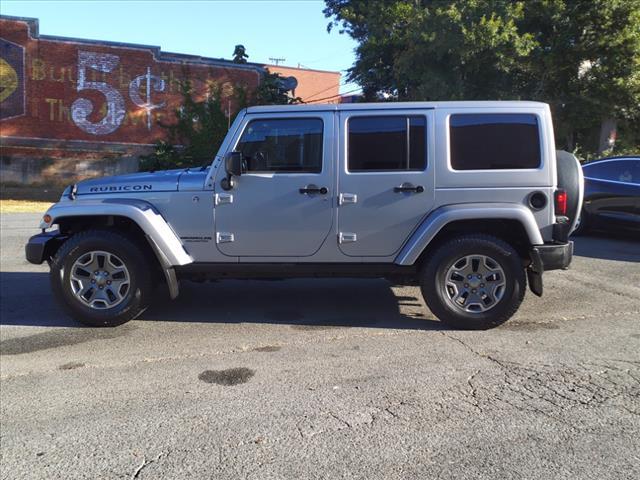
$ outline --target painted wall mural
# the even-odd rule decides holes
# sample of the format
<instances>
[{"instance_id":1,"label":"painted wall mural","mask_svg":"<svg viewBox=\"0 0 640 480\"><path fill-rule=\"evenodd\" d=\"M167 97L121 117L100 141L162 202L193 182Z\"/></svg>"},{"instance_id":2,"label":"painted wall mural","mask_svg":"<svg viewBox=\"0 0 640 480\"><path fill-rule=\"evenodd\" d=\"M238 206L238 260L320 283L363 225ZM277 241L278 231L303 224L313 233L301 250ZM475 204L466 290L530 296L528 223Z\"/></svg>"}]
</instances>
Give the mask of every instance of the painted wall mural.
<instances>
[{"instance_id":1,"label":"painted wall mural","mask_svg":"<svg viewBox=\"0 0 640 480\"><path fill-rule=\"evenodd\" d=\"M111 133L118 129L123 122L126 115L125 101L121 93L107 82L101 81L87 81L87 69L110 73L118 65L120 58L115 55L84 51L78 51L78 70L77 91L90 90L95 90L104 94L106 106L106 113L99 122L92 122L88 119L94 108L93 104L89 99L81 98L74 101L71 107L71 115L75 124L85 132L96 135L103 135ZM152 111L165 106L167 102L152 103L151 98L152 91L159 92L165 92L165 80L151 73L151 68L147 66L145 74L135 77L129 84L128 93L131 101L146 112L146 121L147 129L151 131L152 121ZM143 87L145 92L140 94ZM141 97L146 94L145 100Z\"/></svg>"},{"instance_id":2,"label":"painted wall mural","mask_svg":"<svg viewBox=\"0 0 640 480\"><path fill-rule=\"evenodd\" d=\"M102 119L97 122L90 121L89 117L95 108L92 101L86 98L75 99L71 107L71 115L74 123L85 132L95 135L104 135L114 132L121 124L126 114L124 98L117 90L104 81L87 81L87 69L108 73L112 72L119 62L119 57L115 55L95 52L78 51L77 91L90 90L96 90L105 96L106 112Z\"/></svg>"},{"instance_id":3,"label":"painted wall mural","mask_svg":"<svg viewBox=\"0 0 640 480\"><path fill-rule=\"evenodd\" d=\"M163 53L159 48L106 42L66 39L38 35L36 20L0 17L0 126L4 145L12 138L43 140L66 140L149 145L167 134L158 124L158 120L168 119L181 102L179 82L187 79L191 82L196 95L204 95L210 86L217 85L230 102L234 90L239 84L251 89L257 87L263 67L252 65L238 65L225 60L207 59L195 56Z\"/></svg>"},{"instance_id":4,"label":"painted wall mural","mask_svg":"<svg viewBox=\"0 0 640 480\"><path fill-rule=\"evenodd\" d=\"M0 38L0 120L23 115L25 107L24 82L24 66L25 58L24 47L4 39Z\"/></svg>"},{"instance_id":5,"label":"painted wall mural","mask_svg":"<svg viewBox=\"0 0 640 480\"><path fill-rule=\"evenodd\" d=\"M165 92L165 80L155 75L152 75L150 67L147 67L147 71L145 75L141 75L132 80L129 86L129 95L132 101L138 106L142 108L146 111L147 121L147 127L150 131L151 127L152 111L155 109L164 107L166 103L165 100L155 104L151 101L151 95L152 89L156 92ZM145 83L146 100L142 99L140 90L143 80Z\"/></svg>"},{"instance_id":6,"label":"painted wall mural","mask_svg":"<svg viewBox=\"0 0 640 480\"><path fill-rule=\"evenodd\" d=\"M337 100L341 73L252 64L236 64L226 60L163 52L157 47L39 35L37 19L0 16L0 181L27 183L40 182L67 184L74 179L136 171L138 156L152 150L155 141L164 139L167 133L157 122L170 123L173 113L181 104L180 82L188 79L196 96L204 97L210 87L218 88L234 110L233 91L239 84L251 91L257 86L266 68L285 77L294 77L298 80L294 95L315 100L327 96Z\"/></svg>"}]
</instances>

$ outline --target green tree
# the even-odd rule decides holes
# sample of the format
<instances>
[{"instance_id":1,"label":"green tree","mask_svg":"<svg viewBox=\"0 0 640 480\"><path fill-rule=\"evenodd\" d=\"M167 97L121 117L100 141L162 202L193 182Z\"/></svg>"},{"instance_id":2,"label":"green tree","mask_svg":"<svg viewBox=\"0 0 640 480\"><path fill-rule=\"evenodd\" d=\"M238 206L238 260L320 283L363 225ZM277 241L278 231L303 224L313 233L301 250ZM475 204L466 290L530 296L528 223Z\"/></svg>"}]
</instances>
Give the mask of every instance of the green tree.
<instances>
[{"instance_id":1,"label":"green tree","mask_svg":"<svg viewBox=\"0 0 640 480\"><path fill-rule=\"evenodd\" d=\"M360 84L367 99L384 98L394 100L524 99L544 101L551 105L556 127L556 139L559 147L573 149L578 145L589 151L598 150L601 126L616 118L626 139L637 138L640 121L640 0L411 0L326 0L325 16L333 18L328 29L337 27L358 41L355 63L348 73L349 80Z\"/></svg>"},{"instance_id":2,"label":"green tree","mask_svg":"<svg viewBox=\"0 0 640 480\"><path fill-rule=\"evenodd\" d=\"M189 80L180 84L182 99L181 106L174 111L175 122L158 124L167 132L166 139L156 142L153 153L140 157L139 169L142 171L192 167L209 164L218 150L228 131L228 126L240 109L254 105L283 105L301 102L299 98L292 97L289 93L285 79L278 74L264 71L259 84L255 90L251 90L245 85L235 85L233 96L230 102L223 105L220 86L216 84L209 84L205 99L198 99ZM232 104L236 107L234 112L226 111Z\"/></svg>"},{"instance_id":3,"label":"green tree","mask_svg":"<svg viewBox=\"0 0 640 480\"><path fill-rule=\"evenodd\" d=\"M301 102L301 98L290 96L286 84L286 79L277 73L266 72L262 77L261 81L252 99L254 105L283 105L299 103Z\"/></svg>"},{"instance_id":4,"label":"green tree","mask_svg":"<svg viewBox=\"0 0 640 480\"><path fill-rule=\"evenodd\" d=\"M221 88L216 85L209 85L205 100L199 100L195 98L191 82L185 80L180 86L183 100L181 106L174 111L175 122L169 124L159 123L167 131L167 139L158 141L152 154L140 157L140 170L158 170L163 169L192 167L210 163L218 148L225 136L228 128L228 119L224 112L221 100Z\"/></svg>"},{"instance_id":5,"label":"green tree","mask_svg":"<svg viewBox=\"0 0 640 480\"><path fill-rule=\"evenodd\" d=\"M534 33L536 47L527 58L522 70L527 74L522 90L529 98L548 102L553 110L558 145L567 149L581 148L586 155L605 150L608 130L619 124L619 133L623 135L618 144L618 148L629 148L635 141L636 152L640 151L638 139L640 132L640 0L535 0L526 3L525 17L519 24L520 29Z\"/></svg>"}]
</instances>

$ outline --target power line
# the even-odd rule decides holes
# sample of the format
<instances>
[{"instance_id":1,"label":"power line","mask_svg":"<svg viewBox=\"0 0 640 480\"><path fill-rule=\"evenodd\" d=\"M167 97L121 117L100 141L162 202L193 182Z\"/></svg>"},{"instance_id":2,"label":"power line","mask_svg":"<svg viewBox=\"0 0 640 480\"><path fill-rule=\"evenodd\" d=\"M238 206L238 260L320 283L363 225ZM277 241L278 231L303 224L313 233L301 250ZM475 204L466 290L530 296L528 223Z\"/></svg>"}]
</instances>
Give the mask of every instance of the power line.
<instances>
[{"instance_id":1,"label":"power line","mask_svg":"<svg viewBox=\"0 0 640 480\"><path fill-rule=\"evenodd\" d=\"M304 102L307 103L313 103L320 102L326 100L333 99L337 97L341 97L341 96L356 92L361 90L361 88L358 88L345 92L341 94L331 96L313 100L309 102Z\"/></svg>"},{"instance_id":2,"label":"power line","mask_svg":"<svg viewBox=\"0 0 640 480\"><path fill-rule=\"evenodd\" d=\"M307 99L309 99L324 92L333 88L342 86L347 85L352 82L346 81L336 84L331 86L315 93L311 95L306 96Z\"/></svg>"},{"instance_id":3,"label":"power line","mask_svg":"<svg viewBox=\"0 0 640 480\"><path fill-rule=\"evenodd\" d=\"M343 85L342 83L337 83L339 84L331 85L331 86L326 88L311 95L307 96L307 99L309 99L326 91L334 88L339 87Z\"/></svg>"}]
</instances>

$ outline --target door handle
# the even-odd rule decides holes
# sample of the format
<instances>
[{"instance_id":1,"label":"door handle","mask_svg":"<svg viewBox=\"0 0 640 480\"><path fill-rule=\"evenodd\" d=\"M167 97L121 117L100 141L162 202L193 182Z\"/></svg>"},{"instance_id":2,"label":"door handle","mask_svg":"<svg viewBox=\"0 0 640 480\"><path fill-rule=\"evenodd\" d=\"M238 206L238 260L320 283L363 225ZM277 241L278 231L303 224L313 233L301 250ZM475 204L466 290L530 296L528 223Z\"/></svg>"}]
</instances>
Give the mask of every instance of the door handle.
<instances>
[{"instance_id":1,"label":"door handle","mask_svg":"<svg viewBox=\"0 0 640 480\"><path fill-rule=\"evenodd\" d=\"M394 192L399 193L423 193L424 191L424 187L420 185L415 186L409 183L403 183L402 185L394 187Z\"/></svg>"},{"instance_id":2,"label":"door handle","mask_svg":"<svg viewBox=\"0 0 640 480\"><path fill-rule=\"evenodd\" d=\"M318 187L315 185L311 184L299 189L299 193L302 194L318 194L325 195L328 193L328 189L325 187Z\"/></svg>"}]
</instances>

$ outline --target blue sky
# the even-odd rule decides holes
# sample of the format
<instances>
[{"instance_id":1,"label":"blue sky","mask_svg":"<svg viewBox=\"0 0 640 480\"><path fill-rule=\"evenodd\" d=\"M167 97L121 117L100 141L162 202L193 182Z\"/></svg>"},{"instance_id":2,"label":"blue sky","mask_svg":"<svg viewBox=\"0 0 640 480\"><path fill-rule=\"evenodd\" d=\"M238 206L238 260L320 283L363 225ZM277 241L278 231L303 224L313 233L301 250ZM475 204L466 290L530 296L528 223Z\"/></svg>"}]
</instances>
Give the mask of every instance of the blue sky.
<instances>
[{"instance_id":1,"label":"blue sky","mask_svg":"<svg viewBox=\"0 0 640 480\"><path fill-rule=\"evenodd\" d=\"M329 22L323 15L324 2L315 0L196 1L178 0L118 1L85 0L59 1L1 0L0 14L39 18L41 34L126 42L160 46L165 51L200 55L218 58L230 58L236 43L244 44L252 62L271 63L269 57L286 58L283 64L325 70L345 72L353 63L355 43L348 35L340 35L337 30L327 33L326 27ZM357 85L348 84L341 86L341 92L353 90Z\"/></svg>"}]
</instances>

